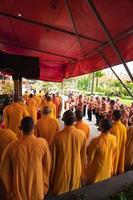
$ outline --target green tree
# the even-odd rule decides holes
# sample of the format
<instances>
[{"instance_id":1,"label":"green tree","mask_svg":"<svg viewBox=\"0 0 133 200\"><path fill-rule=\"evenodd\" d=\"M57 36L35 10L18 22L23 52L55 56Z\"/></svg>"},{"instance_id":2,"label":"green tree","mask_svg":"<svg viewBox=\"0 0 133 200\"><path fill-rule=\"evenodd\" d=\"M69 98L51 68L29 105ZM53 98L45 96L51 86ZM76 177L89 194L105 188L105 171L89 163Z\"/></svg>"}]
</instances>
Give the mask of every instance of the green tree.
<instances>
[{"instance_id":1,"label":"green tree","mask_svg":"<svg viewBox=\"0 0 133 200\"><path fill-rule=\"evenodd\" d=\"M78 79L77 84L77 89L81 90L88 91L89 87L90 89L91 76L89 75Z\"/></svg>"},{"instance_id":2,"label":"green tree","mask_svg":"<svg viewBox=\"0 0 133 200\"><path fill-rule=\"evenodd\" d=\"M102 78L104 75L105 74L101 71L96 71L98 72L94 72L94 76L96 80L96 93L98 90L99 82L99 78Z\"/></svg>"}]
</instances>

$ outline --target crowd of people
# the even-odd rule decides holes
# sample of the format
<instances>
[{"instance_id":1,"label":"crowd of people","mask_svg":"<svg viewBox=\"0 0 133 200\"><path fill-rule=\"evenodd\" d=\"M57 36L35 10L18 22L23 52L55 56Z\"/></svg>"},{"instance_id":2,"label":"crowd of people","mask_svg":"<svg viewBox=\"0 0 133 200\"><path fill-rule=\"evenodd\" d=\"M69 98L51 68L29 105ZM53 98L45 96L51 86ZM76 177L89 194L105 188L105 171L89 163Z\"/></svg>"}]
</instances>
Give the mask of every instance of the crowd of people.
<instances>
[{"instance_id":1,"label":"crowd of people","mask_svg":"<svg viewBox=\"0 0 133 200\"><path fill-rule=\"evenodd\" d=\"M14 99L12 103L4 108L3 115L3 122L0 129L0 181L5 191L4 193L7 199L25 200L42 200L46 197L47 193L54 195L58 195L79 188L84 185L91 184L110 178L115 175L120 174L133 169L133 104L129 106L121 104L119 99L114 100L104 97L98 97L78 95L78 96L70 94L65 102L59 94L49 94L48 92L43 96L41 91L36 95L25 93L21 99L18 95L14 95ZM100 133L100 135L91 140L90 137L91 131L89 123L94 118L91 116L95 116L96 125ZM61 119L64 123L64 127L61 127L60 123ZM62 110L66 110L62 116Z\"/></svg>"}]
</instances>

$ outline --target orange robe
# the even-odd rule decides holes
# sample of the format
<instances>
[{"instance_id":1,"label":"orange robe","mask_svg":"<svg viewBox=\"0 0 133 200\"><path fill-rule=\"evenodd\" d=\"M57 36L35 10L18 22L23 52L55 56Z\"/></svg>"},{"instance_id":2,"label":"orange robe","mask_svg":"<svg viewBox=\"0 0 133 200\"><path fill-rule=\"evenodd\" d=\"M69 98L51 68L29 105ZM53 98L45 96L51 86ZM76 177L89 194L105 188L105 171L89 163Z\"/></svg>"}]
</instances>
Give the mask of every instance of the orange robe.
<instances>
[{"instance_id":1,"label":"orange robe","mask_svg":"<svg viewBox=\"0 0 133 200\"><path fill-rule=\"evenodd\" d=\"M25 136L22 136L19 140L12 143L8 145L3 154L0 169L0 178L3 182L9 199L20 200L43 200L45 195L46 195L49 187L49 178L51 163L51 159L49 149L47 142L43 139L41 138L37 138L33 135L29 135ZM10 198L12 194L13 198Z\"/></svg>"},{"instance_id":2,"label":"orange robe","mask_svg":"<svg viewBox=\"0 0 133 200\"><path fill-rule=\"evenodd\" d=\"M62 98L59 96L57 96L58 100L59 100L59 104L58 117L62 116L61 115L62 110L63 102Z\"/></svg>"},{"instance_id":3,"label":"orange robe","mask_svg":"<svg viewBox=\"0 0 133 200\"><path fill-rule=\"evenodd\" d=\"M33 98L29 98L31 99L27 100L26 105L27 103L29 113L33 120L34 120L34 124L36 124L37 120L37 112L38 106L37 101Z\"/></svg>"},{"instance_id":4,"label":"orange robe","mask_svg":"<svg viewBox=\"0 0 133 200\"><path fill-rule=\"evenodd\" d=\"M56 108L55 104L51 101L47 102L47 100L43 105L43 107L48 106L51 110L51 112L50 116L56 118Z\"/></svg>"},{"instance_id":5,"label":"orange robe","mask_svg":"<svg viewBox=\"0 0 133 200\"><path fill-rule=\"evenodd\" d=\"M58 195L78 188L81 186L81 178L82 168L83 168L85 164L86 150L86 139L85 134L81 130L77 129L73 126L66 126L63 130L58 133L57 134L54 138L53 143L51 147L52 163L51 176L50 180L51 186L51 190L54 195Z\"/></svg>"},{"instance_id":6,"label":"orange robe","mask_svg":"<svg viewBox=\"0 0 133 200\"><path fill-rule=\"evenodd\" d=\"M53 138L56 132L59 131L60 126L58 120L55 118L53 118L49 115L43 115L43 117L37 121L35 133L37 137L41 137L46 139L50 147L51 143L52 145Z\"/></svg>"},{"instance_id":7,"label":"orange robe","mask_svg":"<svg viewBox=\"0 0 133 200\"><path fill-rule=\"evenodd\" d=\"M29 114L26 109L24 104L17 102L15 103L14 103L10 105L6 106L3 113L4 121L6 128L10 129L15 133L16 133L19 138L21 132L19 128L21 124L21 120L25 117L30 115Z\"/></svg>"},{"instance_id":8,"label":"orange robe","mask_svg":"<svg viewBox=\"0 0 133 200\"><path fill-rule=\"evenodd\" d=\"M114 136L108 133L106 134L102 134L96 138L93 139L88 147L87 152L87 165L85 171L85 178L86 182L90 184L98 182L106 179L111 178L113 170L114 158L115 154L116 156L117 146L117 138Z\"/></svg>"},{"instance_id":9,"label":"orange robe","mask_svg":"<svg viewBox=\"0 0 133 200\"><path fill-rule=\"evenodd\" d=\"M126 171L129 170L133 169L133 125L131 126L127 129L127 139L126 144L125 159L125 169Z\"/></svg>"},{"instance_id":10,"label":"orange robe","mask_svg":"<svg viewBox=\"0 0 133 200\"><path fill-rule=\"evenodd\" d=\"M53 100L54 105L55 103L56 109L56 118L58 118L59 114L59 108L60 102L58 98L56 96Z\"/></svg>"},{"instance_id":11,"label":"orange robe","mask_svg":"<svg viewBox=\"0 0 133 200\"><path fill-rule=\"evenodd\" d=\"M87 144L89 142L90 136L90 127L89 126L85 121L81 120L79 122L78 120L75 124L75 126L76 128L81 130L85 132L86 136Z\"/></svg>"},{"instance_id":12,"label":"orange robe","mask_svg":"<svg viewBox=\"0 0 133 200\"><path fill-rule=\"evenodd\" d=\"M15 133L9 129L4 129L0 128L0 160L1 162L1 158L4 151L8 144L15 140L17 140L17 137Z\"/></svg>"},{"instance_id":13,"label":"orange robe","mask_svg":"<svg viewBox=\"0 0 133 200\"><path fill-rule=\"evenodd\" d=\"M117 152L117 153L114 164L114 170L113 175L120 174L124 172L125 155L125 147L126 143L127 135L126 127L120 122L122 121L117 121L115 122L114 123L112 129L110 131L111 134L115 135L118 141Z\"/></svg>"}]
</instances>

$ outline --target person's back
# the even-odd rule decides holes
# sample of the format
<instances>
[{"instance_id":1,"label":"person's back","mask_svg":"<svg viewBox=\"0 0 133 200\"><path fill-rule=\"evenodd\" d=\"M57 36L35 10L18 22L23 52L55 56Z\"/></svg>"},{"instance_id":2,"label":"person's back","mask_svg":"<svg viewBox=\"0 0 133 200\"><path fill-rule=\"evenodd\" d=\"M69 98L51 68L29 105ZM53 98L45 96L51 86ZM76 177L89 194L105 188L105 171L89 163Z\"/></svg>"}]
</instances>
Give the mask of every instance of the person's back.
<instances>
[{"instance_id":1,"label":"person's back","mask_svg":"<svg viewBox=\"0 0 133 200\"><path fill-rule=\"evenodd\" d=\"M132 121L131 125L127 130L127 138L125 152L125 171L132 170L133 168L133 118L132 116Z\"/></svg>"},{"instance_id":2,"label":"person's back","mask_svg":"<svg viewBox=\"0 0 133 200\"><path fill-rule=\"evenodd\" d=\"M70 125L66 125L66 121L66 120L70 121L72 117L68 115L73 111L69 111L71 110L65 112L63 117L65 122L65 128L56 135L53 141L53 143L51 147L52 163L51 178L50 177L51 187L52 193L56 195L70 191L76 189L80 187L82 168L85 163L86 145L86 141L85 134L81 130L77 129L72 125L74 122Z\"/></svg>"},{"instance_id":3,"label":"person's back","mask_svg":"<svg viewBox=\"0 0 133 200\"><path fill-rule=\"evenodd\" d=\"M76 123L74 125L76 128L82 130L86 135L86 139L88 143L90 136L90 128L88 124L82 119L83 117L83 112L79 110L77 110L75 111L76 119Z\"/></svg>"},{"instance_id":4,"label":"person's back","mask_svg":"<svg viewBox=\"0 0 133 200\"><path fill-rule=\"evenodd\" d=\"M117 154L114 165L114 175L119 174L124 172L125 155L125 148L127 136L126 127L122 124L120 120L121 116L121 112L119 110L115 110L113 113L113 118L115 121L111 130L110 131L111 134L116 136L116 137L118 141Z\"/></svg>"},{"instance_id":5,"label":"person's back","mask_svg":"<svg viewBox=\"0 0 133 200\"><path fill-rule=\"evenodd\" d=\"M19 125L20 127L21 120L25 117L29 115L29 114L26 109L25 106L18 101L17 101L13 103L12 104L5 107L4 112L3 111L4 122L6 126L6 128L8 128L12 130L14 132L19 136L20 132Z\"/></svg>"},{"instance_id":6,"label":"person's back","mask_svg":"<svg viewBox=\"0 0 133 200\"><path fill-rule=\"evenodd\" d=\"M46 106L46 107L43 108L42 113L42 118L37 121L35 134L36 134L37 137L41 137L46 139L50 147L51 143L52 145L53 138L55 134L55 133L59 131L59 127L60 127L59 123L57 119L50 116L51 111L50 108Z\"/></svg>"},{"instance_id":7,"label":"person's back","mask_svg":"<svg viewBox=\"0 0 133 200\"><path fill-rule=\"evenodd\" d=\"M13 141L17 140L16 134L12 131L10 129L6 129L0 128L0 160L1 162L1 158L4 151L8 144L12 142Z\"/></svg>"},{"instance_id":8,"label":"person's back","mask_svg":"<svg viewBox=\"0 0 133 200\"><path fill-rule=\"evenodd\" d=\"M56 117L56 107L52 100L53 99L49 96L48 95L46 103L42 105L45 106L43 107L48 106L50 108L51 112L51 117L57 118Z\"/></svg>"},{"instance_id":9,"label":"person's back","mask_svg":"<svg viewBox=\"0 0 133 200\"><path fill-rule=\"evenodd\" d=\"M102 132L101 135L96 138L93 139L90 143L87 150L87 165L85 171L85 177L86 183L90 184L98 182L104 180L108 178L111 178L113 170L114 156L116 155L117 147L117 141L116 137L112 135L108 132L111 127L111 121L107 119L104 119L99 123L102 124L101 127L106 127L101 129Z\"/></svg>"},{"instance_id":10,"label":"person's back","mask_svg":"<svg viewBox=\"0 0 133 200\"><path fill-rule=\"evenodd\" d=\"M34 99L32 94L30 94L30 98L28 99L26 103L28 107L28 109L30 116L33 118L35 125L37 121L37 113L38 105L36 100Z\"/></svg>"},{"instance_id":11,"label":"person's back","mask_svg":"<svg viewBox=\"0 0 133 200\"><path fill-rule=\"evenodd\" d=\"M37 138L33 134L27 134L27 132L25 136L24 134L19 140L9 144L4 153L2 159L0 171L0 177L2 180L6 189L8 196L9 200L12 195L13 199L22 200L43 200L48 190L49 184L49 179L50 167L51 161L50 154L47 142L43 139L41 138ZM29 123L29 119L28 118L30 118L30 123L33 122L32 118L28 117L24 118L22 123L28 124ZM33 130L33 125L32 127L32 132ZM24 125L27 126L29 125Z\"/></svg>"}]
</instances>

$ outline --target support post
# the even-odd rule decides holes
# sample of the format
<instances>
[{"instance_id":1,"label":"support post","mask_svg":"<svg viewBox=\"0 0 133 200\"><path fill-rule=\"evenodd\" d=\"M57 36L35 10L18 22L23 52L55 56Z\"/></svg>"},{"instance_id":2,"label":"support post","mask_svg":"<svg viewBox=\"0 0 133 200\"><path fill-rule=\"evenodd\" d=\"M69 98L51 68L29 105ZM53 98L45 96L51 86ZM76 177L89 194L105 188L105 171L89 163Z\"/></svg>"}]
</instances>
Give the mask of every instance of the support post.
<instances>
[{"instance_id":1,"label":"support post","mask_svg":"<svg viewBox=\"0 0 133 200\"><path fill-rule=\"evenodd\" d=\"M128 93L133 99L133 95L126 86L116 73L111 66L108 60L105 56L101 51L97 51L99 54L105 61L111 70L120 82Z\"/></svg>"},{"instance_id":2,"label":"support post","mask_svg":"<svg viewBox=\"0 0 133 200\"><path fill-rule=\"evenodd\" d=\"M17 76L19 75L14 74L13 76L14 86L14 94L19 96L22 97L22 77Z\"/></svg>"},{"instance_id":3,"label":"support post","mask_svg":"<svg viewBox=\"0 0 133 200\"><path fill-rule=\"evenodd\" d=\"M87 0L90 7L97 19L100 25L104 32L107 37L110 44L114 50L120 61L121 61L125 68L129 76L133 83L133 77L124 59L121 54L120 50L119 49L115 43L109 31L101 17L94 4L92 1L93 0Z\"/></svg>"}]
</instances>

